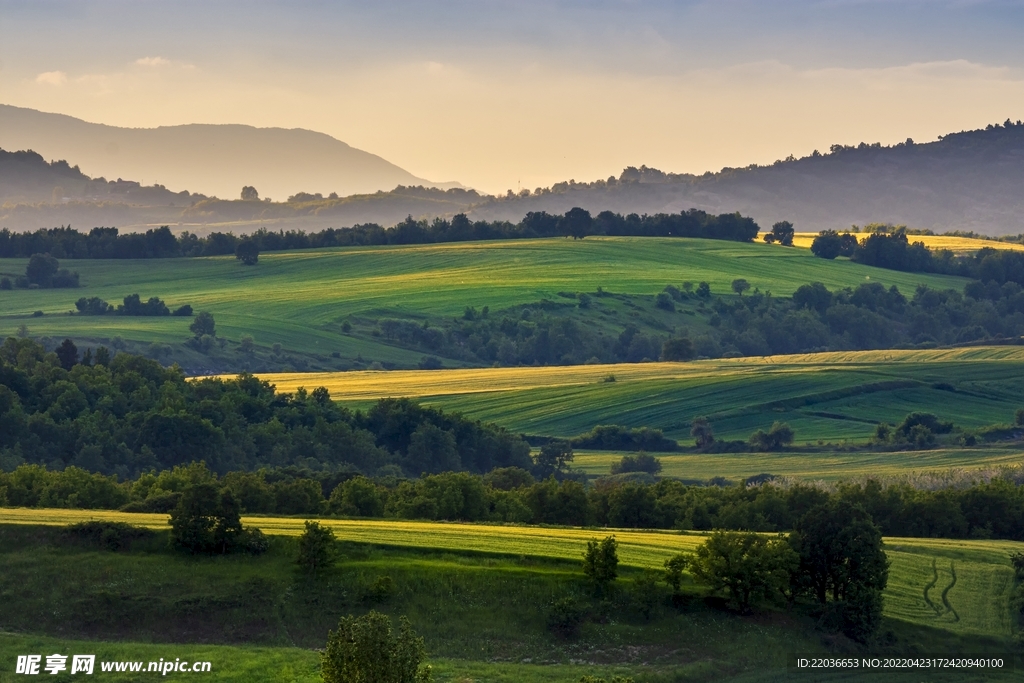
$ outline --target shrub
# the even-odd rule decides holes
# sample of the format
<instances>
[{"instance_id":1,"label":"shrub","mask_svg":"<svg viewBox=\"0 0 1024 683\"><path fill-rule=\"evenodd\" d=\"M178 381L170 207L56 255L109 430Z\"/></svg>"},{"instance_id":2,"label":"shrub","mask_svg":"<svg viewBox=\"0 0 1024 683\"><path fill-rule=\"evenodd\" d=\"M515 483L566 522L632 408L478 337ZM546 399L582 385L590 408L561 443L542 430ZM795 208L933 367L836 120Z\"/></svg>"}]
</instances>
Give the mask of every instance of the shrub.
<instances>
[{"instance_id":1,"label":"shrub","mask_svg":"<svg viewBox=\"0 0 1024 683\"><path fill-rule=\"evenodd\" d=\"M63 539L113 551L124 549L128 551L134 543L152 538L156 535L151 530L120 522L89 521L68 525L62 529L61 534Z\"/></svg>"},{"instance_id":2,"label":"shrub","mask_svg":"<svg viewBox=\"0 0 1024 683\"><path fill-rule=\"evenodd\" d=\"M423 639L416 636L408 620L404 617L400 617L398 633L394 632L390 618L374 610L361 617L342 617L336 631L330 631L325 649L320 653L321 675L325 683L429 683L432 679L431 667L421 664L426 655Z\"/></svg>"},{"instance_id":3,"label":"shrub","mask_svg":"<svg viewBox=\"0 0 1024 683\"><path fill-rule=\"evenodd\" d=\"M580 628L585 619L586 610L576 599L570 596L566 596L553 601L549 608L547 616L547 624L549 629L558 636L564 638L573 638L579 635Z\"/></svg>"},{"instance_id":4,"label":"shrub","mask_svg":"<svg viewBox=\"0 0 1024 683\"><path fill-rule=\"evenodd\" d=\"M609 536L600 541L595 539L588 541L587 548L584 554L583 563L583 572L590 581L597 592L602 594L607 592L617 577L617 567L618 563L617 550L617 542L613 536Z\"/></svg>"}]
</instances>

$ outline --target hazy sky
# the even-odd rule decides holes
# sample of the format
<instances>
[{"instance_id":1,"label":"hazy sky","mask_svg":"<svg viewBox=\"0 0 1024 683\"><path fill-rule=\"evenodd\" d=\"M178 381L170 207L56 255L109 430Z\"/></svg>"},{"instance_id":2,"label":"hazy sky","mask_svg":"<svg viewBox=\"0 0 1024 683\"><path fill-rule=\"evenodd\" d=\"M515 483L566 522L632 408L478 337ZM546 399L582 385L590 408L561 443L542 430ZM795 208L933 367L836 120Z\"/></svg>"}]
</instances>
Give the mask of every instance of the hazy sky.
<instances>
[{"instance_id":1,"label":"hazy sky","mask_svg":"<svg viewBox=\"0 0 1024 683\"><path fill-rule=\"evenodd\" d=\"M432 180L457 180L491 192L617 175L624 166L645 164L666 170L700 172L806 154L834 143L925 141L944 133L1024 116L1024 1L946 0L600 1L304 2L0 0L0 101L114 125L140 127L199 122L307 128L325 132Z\"/></svg>"}]
</instances>

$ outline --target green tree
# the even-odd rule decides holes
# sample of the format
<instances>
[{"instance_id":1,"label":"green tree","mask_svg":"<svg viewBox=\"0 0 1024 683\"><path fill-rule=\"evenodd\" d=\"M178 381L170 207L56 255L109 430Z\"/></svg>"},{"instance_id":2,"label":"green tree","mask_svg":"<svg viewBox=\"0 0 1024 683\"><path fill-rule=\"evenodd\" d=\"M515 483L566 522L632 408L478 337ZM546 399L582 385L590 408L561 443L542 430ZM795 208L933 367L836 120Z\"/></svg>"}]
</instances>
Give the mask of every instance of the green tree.
<instances>
[{"instance_id":1,"label":"green tree","mask_svg":"<svg viewBox=\"0 0 1024 683\"><path fill-rule=\"evenodd\" d=\"M259 252L259 248L256 242L249 239L240 242L237 246L235 252L236 259L247 265L256 265L258 262Z\"/></svg>"},{"instance_id":2,"label":"green tree","mask_svg":"<svg viewBox=\"0 0 1024 683\"><path fill-rule=\"evenodd\" d=\"M59 262L49 254L37 254L32 255L26 268L26 277L29 284L34 284L43 288L50 286L53 277L59 270Z\"/></svg>"},{"instance_id":3,"label":"green tree","mask_svg":"<svg viewBox=\"0 0 1024 683\"><path fill-rule=\"evenodd\" d=\"M78 363L79 359L78 350L76 346L71 339L65 339L56 350L56 354L61 365L66 370L71 370L74 365Z\"/></svg>"},{"instance_id":4,"label":"green tree","mask_svg":"<svg viewBox=\"0 0 1024 683\"><path fill-rule=\"evenodd\" d=\"M198 314L194 319L189 328L196 338L200 338L206 335L211 337L215 336L215 323L213 315L211 313L203 311Z\"/></svg>"},{"instance_id":5,"label":"green tree","mask_svg":"<svg viewBox=\"0 0 1024 683\"><path fill-rule=\"evenodd\" d=\"M398 633L393 630L391 620L385 615L372 610L362 617L341 617L337 630L329 632L326 648L320 653L321 675L325 683L429 683L432 679L431 667L421 664L425 658L425 647L422 638L416 636L408 620L404 617L400 617Z\"/></svg>"},{"instance_id":6,"label":"green tree","mask_svg":"<svg viewBox=\"0 0 1024 683\"><path fill-rule=\"evenodd\" d=\"M715 440L712 427L708 419L702 415L694 418L691 424L691 430L690 434L695 438L695 445L699 448L706 448L713 444Z\"/></svg>"},{"instance_id":7,"label":"green tree","mask_svg":"<svg viewBox=\"0 0 1024 683\"><path fill-rule=\"evenodd\" d=\"M607 592L617 577L617 567L618 563L617 550L617 542L614 536L609 536L600 541L593 539L588 542L583 561L583 573L590 581L597 592L603 594Z\"/></svg>"},{"instance_id":8,"label":"green tree","mask_svg":"<svg viewBox=\"0 0 1024 683\"><path fill-rule=\"evenodd\" d=\"M679 553L664 562L664 580L671 588L674 601L678 601L681 591L682 575L689 563L689 557L683 553Z\"/></svg>"},{"instance_id":9,"label":"green tree","mask_svg":"<svg viewBox=\"0 0 1024 683\"><path fill-rule=\"evenodd\" d=\"M562 439L553 439L542 446L538 454L535 458L534 474L539 479L545 479L553 475L565 472L568 468L574 457L573 449L569 441Z\"/></svg>"},{"instance_id":10,"label":"green tree","mask_svg":"<svg viewBox=\"0 0 1024 683\"><path fill-rule=\"evenodd\" d=\"M323 526L319 522L306 520L304 524L305 528L299 539L298 546L299 550L297 564L310 574L314 574L332 565L335 558L333 550L335 538L333 529Z\"/></svg>"},{"instance_id":11,"label":"green tree","mask_svg":"<svg viewBox=\"0 0 1024 683\"><path fill-rule=\"evenodd\" d=\"M799 557L783 536L771 537L754 533L739 533L716 531L697 550L690 564L690 570L695 580L710 587L715 591L726 590L734 604L744 613L749 613L754 602L781 597L791 582L791 576L799 565Z\"/></svg>"},{"instance_id":12,"label":"green tree","mask_svg":"<svg viewBox=\"0 0 1024 683\"><path fill-rule=\"evenodd\" d=\"M688 337L680 337L667 340L662 346L661 360L671 362L679 362L691 360L697 355L692 342Z\"/></svg>"},{"instance_id":13,"label":"green tree","mask_svg":"<svg viewBox=\"0 0 1024 683\"><path fill-rule=\"evenodd\" d=\"M775 421L767 433L759 429L749 438L749 443L754 450L761 451L774 451L782 449L785 446L791 444L794 438L794 432L786 423Z\"/></svg>"},{"instance_id":14,"label":"green tree","mask_svg":"<svg viewBox=\"0 0 1024 683\"><path fill-rule=\"evenodd\" d=\"M736 293L742 297L743 293L748 290L749 290L751 286L748 281L742 278L737 278L732 281L731 286L732 290Z\"/></svg>"},{"instance_id":15,"label":"green tree","mask_svg":"<svg viewBox=\"0 0 1024 683\"><path fill-rule=\"evenodd\" d=\"M229 489L220 489L212 483L195 483L185 488L176 506L171 512L169 522L172 528L171 537L174 545L193 554L218 552L225 553L238 547L242 538L242 527L240 519L240 506Z\"/></svg>"}]
</instances>

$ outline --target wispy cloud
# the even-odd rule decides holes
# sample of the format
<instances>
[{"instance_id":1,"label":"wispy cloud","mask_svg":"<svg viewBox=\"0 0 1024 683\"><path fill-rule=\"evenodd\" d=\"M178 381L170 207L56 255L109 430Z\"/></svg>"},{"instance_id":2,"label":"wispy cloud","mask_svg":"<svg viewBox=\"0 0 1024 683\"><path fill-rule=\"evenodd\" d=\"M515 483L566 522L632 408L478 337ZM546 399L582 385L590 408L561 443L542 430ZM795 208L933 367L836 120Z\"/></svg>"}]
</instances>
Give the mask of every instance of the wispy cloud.
<instances>
[{"instance_id":1,"label":"wispy cloud","mask_svg":"<svg viewBox=\"0 0 1024 683\"><path fill-rule=\"evenodd\" d=\"M35 79L36 83L56 86L60 86L66 83L68 79L67 74L62 71L50 71L38 74Z\"/></svg>"}]
</instances>

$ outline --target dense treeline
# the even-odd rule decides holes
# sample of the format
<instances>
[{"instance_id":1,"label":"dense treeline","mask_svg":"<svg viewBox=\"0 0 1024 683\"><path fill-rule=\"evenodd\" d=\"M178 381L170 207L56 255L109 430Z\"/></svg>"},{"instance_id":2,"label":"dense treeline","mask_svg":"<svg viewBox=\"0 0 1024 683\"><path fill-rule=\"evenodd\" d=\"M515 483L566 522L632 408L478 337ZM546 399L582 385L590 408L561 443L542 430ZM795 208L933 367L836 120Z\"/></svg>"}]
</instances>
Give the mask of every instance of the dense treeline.
<instances>
[{"instance_id":1,"label":"dense treeline","mask_svg":"<svg viewBox=\"0 0 1024 683\"><path fill-rule=\"evenodd\" d=\"M206 460L217 472L299 464L315 469L397 474L464 470L482 473L501 466L530 466L529 446L519 437L499 428L402 400L382 400L365 413L348 411L332 402L326 388L281 395L270 384L246 374L232 380L209 378L188 382L179 367L167 368L140 356L122 353L113 356L105 347L82 356L47 352L33 340L9 338L0 348L0 467L7 469L22 462L46 464L55 470L70 465L125 477L194 460Z\"/></svg>"},{"instance_id":2,"label":"dense treeline","mask_svg":"<svg viewBox=\"0 0 1024 683\"><path fill-rule=\"evenodd\" d=\"M617 336L605 334L566 315L575 307L600 307L606 292L576 295L571 302L544 302L498 312L467 310L463 317L434 326L406 320L384 319L379 322L380 335L390 342L427 353L466 361L510 365L567 365L591 362L614 363L652 360L683 361L699 357L711 358L830 351L920 347L976 342L1024 335L1024 290L1015 281L1000 285L973 281L960 292L919 286L909 298L894 286L889 288L874 282L832 291L819 282L801 286L790 299L759 291L738 297L715 296L705 282L692 291L670 285L653 300L653 308L681 305L694 307L711 327L693 335L684 329L674 337L627 324ZM620 297L636 308L635 297Z\"/></svg>"},{"instance_id":3,"label":"dense treeline","mask_svg":"<svg viewBox=\"0 0 1024 683\"><path fill-rule=\"evenodd\" d=\"M49 254L56 258L84 259L88 258L127 259L233 255L243 241L254 243L260 252L300 249L368 245L437 243L479 240L516 239L559 236L581 238L593 235L697 237L749 242L756 238L759 228L753 220L738 213L714 215L695 209L676 214L636 215L622 216L605 210L594 218L584 209L574 208L562 215L554 215L543 212L530 212L517 224L504 221L473 221L461 213L450 219L416 220L411 217L389 229L376 224L363 224L341 229L330 228L319 232L260 230L246 237L227 233L212 233L205 237L186 232L176 237L166 226L140 233L120 234L116 228L97 227L85 234L69 227L43 229L30 233L15 233L5 229L0 232L0 258L29 257L35 254Z\"/></svg>"},{"instance_id":4,"label":"dense treeline","mask_svg":"<svg viewBox=\"0 0 1024 683\"><path fill-rule=\"evenodd\" d=\"M244 512L293 515L331 515L356 517L501 522L613 527L710 530L715 529L771 532L791 530L808 511L823 504L844 502L864 508L885 535L917 537L1024 539L1024 491L1019 473L964 487L921 490L906 484L883 484L877 481L839 484L833 491L805 484L785 485L771 481L749 486L698 486L667 478L652 484L609 478L588 486L572 478L536 480L528 471L517 467L499 468L481 476L465 472L447 472L408 479L310 471L293 468L264 469L254 472L233 471L219 477L201 464L192 463L126 481L72 467L57 472L38 465L23 465L0 476L0 504L30 507L68 507L166 512L174 508L183 492L191 485L210 482L230 491Z\"/></svg>"},{"instance_id":5,"label":"dense treeline","mask_svg":"<svg viewBox=\"0 0 1024 683\"><path fill-rule=\"evenodd\" d=\"M922 242L910 242L904 227L875 231L860 242L855 234L847 233L841 234L833 230L824 231L815 238L811 248L813 253L821 258L833 259L839 256L847 256L853 261L877 267L910 272L929 272L966 277L977 281L987 288L997 288L1009 283L1024 287L1024 252L985 247L974 253L959 256L948 250L931 250Z\"/></svg>"}]
</instances>

